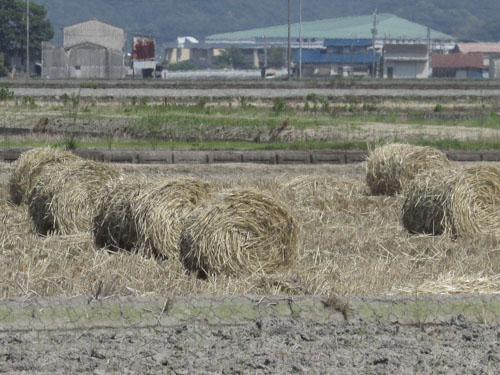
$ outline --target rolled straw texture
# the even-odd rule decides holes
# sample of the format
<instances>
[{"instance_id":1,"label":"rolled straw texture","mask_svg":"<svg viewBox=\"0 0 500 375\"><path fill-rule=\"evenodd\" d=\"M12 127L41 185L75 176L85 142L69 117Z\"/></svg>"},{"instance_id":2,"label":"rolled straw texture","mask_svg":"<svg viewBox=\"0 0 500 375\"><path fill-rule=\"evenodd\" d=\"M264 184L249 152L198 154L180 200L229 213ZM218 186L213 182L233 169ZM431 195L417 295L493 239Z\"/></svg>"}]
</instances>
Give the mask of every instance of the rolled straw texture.
<instances>
[{"instance_id":1,"label":"rolled straw texture","mask_svg":"<svg viewBox=\"0 0 500 375\"><path fill-rule=\"evenodd\" d=\"M89 231L97 211L97 199L101 188L112 179L118 178L120 174L118 170L109 165L86 160L79 160L64 164L54 164L46 166L34 186L29 197L29 211L37 230L42 234L55 233L65 235Z\"/></svg>"},{"instance_id":2,"label":"rolled straw texture","mask_svg":"<svg viewBox=\"0 0 500 375\"><path fill-rule=\"evenodd\" d=\"M179 238L186 219L199 204L210 197L210 188L208 184L198 179L189 178L161 181L145 189L137 196L134 208L136 222L143 246L150 248L153 253L166 257L179 257Z\"/></svg>"},{"instance_id":3,"label":"rolled straw texture","mask_svg":"<svg viewBox=\"0 0 500 375\"><path fill-rule=\"evenodd\" d=\"M370 190L373 195L387 195L391 196L399 193L404 190L417 174L429 170L437 168L449 167L450 163L444 153L434 148L394 143L377 148L371 153L367 161L366 170L366 181Z\"/></svg>"},{"instance_id":4,"label":"rolled straw texture","mask_svg":"<svg viewBox=\"0 0 500 375\"><path fill-rule=\"evenodd\" d=\"M195 210L189 219L189 223L182 232L180 243L182 261L188 269L206 274L223 274L235 276L257 272L270 272L289 265L297 256L297 241L299 229L296 220L290 213L286 206L272 198L259 192L251 190L232 190L222 193L213 201Z\"/></svg>"},{"instance_id":5,"label":"rolled straw texture","mask_svg":"<svg viewBox=\"0 0 500 375\"><path fill-rule=\"evenodd\" d=\"M18 204L25 203L29 193L33 187L37 178L45 166L55 163L64 163L81 159L70 152L60 148L41 147L22 153L19 159L13 163L13 169L8 182L9 187L10 199L14 204Z\"/></svg>"},{"instance_id":6,"label":"rolled straw texture","mask_svg":"<svg viewBox=\"0 0 500 375\"><path fill-rule=\"evenodd\" d=\"M457 168L436 170L418 175L406 190L402 220L405 227L409 232L414 233L441 234L447 232L457 236L491 235L500 236L500 169L494 166L481 165L464 168Z\"/></svg>"}]
</instances>

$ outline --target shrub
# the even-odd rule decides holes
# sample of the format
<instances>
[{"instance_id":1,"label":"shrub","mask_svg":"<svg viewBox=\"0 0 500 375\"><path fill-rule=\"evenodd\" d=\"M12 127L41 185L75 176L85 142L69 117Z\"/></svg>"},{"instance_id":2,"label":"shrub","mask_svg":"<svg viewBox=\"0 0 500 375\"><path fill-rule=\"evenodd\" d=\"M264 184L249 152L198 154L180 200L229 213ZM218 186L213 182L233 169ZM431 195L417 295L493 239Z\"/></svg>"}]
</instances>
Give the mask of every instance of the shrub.
<instances>
[{"instance_id":1,"label":"shrub","mask_svg":"<svg viewBox=\"0 0 500 375\"><path fill-rule=\"evenodd\" d=\"M273 111L279 113L279 112L283 112L286 108L286 103L284 99L280 97L277 97L273 99Z\"/></svg>"}]
</instances>

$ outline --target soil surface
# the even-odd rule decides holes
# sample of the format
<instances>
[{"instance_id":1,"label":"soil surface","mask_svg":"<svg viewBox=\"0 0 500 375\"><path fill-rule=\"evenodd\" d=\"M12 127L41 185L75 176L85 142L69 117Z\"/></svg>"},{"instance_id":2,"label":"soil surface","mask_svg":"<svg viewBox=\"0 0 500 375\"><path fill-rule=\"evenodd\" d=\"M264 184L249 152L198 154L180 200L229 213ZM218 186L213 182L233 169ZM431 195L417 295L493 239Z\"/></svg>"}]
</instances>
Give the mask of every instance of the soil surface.
<instances>
[{"instance_id":1,"label":"soil surface","mask_svg":"<svg viewBox=\"0 0 500 375\"><path fill-rule=\"evenodd\" d=\"M275 318L238 325L206 325L202 323L187 323L177 327L138 329L111 329L16 333L0 332L0 372L12 373L81 373L104 374L110 373L235 374L304 374L309 373L328 374L494 374L500 367L499 326L495 324L473 324L458 316L447 323L420 327L395 324L332 323L322 324L300 320Z\"/></svg>"},{"instance_id":2,"label":"soil surface","mask_svg":"<svg viewBox=\"0 0 500 375\"><path fill-rule=\"evenodd\" d=\"M70 298L3 300L0 309L0 373L80 373L103 374L113 373L184 374L412 374L495 374L500 365L500 329L499 300L497 295L465 296L404 297L359 297L349 298L238 296L215 298L208 297L134 298L114 297L102 299L80 297Z\"/></svg>"}]
</instances>

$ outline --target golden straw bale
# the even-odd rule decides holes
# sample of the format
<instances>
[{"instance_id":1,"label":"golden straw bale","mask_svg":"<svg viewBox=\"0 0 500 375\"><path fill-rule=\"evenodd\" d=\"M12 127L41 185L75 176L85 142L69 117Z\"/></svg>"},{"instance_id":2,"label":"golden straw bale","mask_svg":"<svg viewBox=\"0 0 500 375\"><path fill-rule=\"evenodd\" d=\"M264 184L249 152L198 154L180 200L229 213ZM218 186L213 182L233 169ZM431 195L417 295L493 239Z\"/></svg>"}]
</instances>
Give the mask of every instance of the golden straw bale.
<instances>
[{"instance_id":1,"label":"golden straw bale","mask_svg":"<svg viewBox=\"0 0 500 375\"><path fill-rule=\"evenodd\" d=\"M451 166L446 156L443 152L430 147L416 146L404 144L394 143L377 148L371 153L367 161L366 170L366 182L372 194L377 195L387 195L391 196L399 193L406 188L411 180L418 174L431 169Z\"/></svg>"},{"instance_id":2,"label":"golden straw bale","mask_svg":"<svg viewBox=\"0 0 500 375\"><path fill-rule=\"evenodd\" d=\"M213 201L196 209L190 217L187 225L182 232L180 241L181 259L188 269L206 274L223 274L235 276L262 271L270 272L281 267L287 267L297 256L297 242L299 229L296 220L289 212L286 206L270 197L259 192L248 190L231 190L222 193Z\"/></svg>"},{"instance_id":3,"label":"golden straw bale","mask_svg":"<svg viewBox=\"0 0 500 375\"><path fill-rule=\"evenodd\" d=\"M457 168L436 170L418 175L410 184L405 192L406 197L404 202L402 220L405 227L409 232L414 233L441 234L445 232L460 236L479 235L493 235L500 236L500 169L493 166L482 165L463 168Z\"/></svg>"},{"instance_id":4,"label":"golden straw bale","mask_svg":"<svg viewBox=\"0 0 500 375\"><path fill-rule=\"evenodd\" d=\"M149 249L155 254L167 257L178 257L179 251L178 245L180 234L186 219L199 204L210 197L209 185L199 179L189 178L184 179L161 181L148 188L143 189L137 197L134 209L136 217L136 221L144 247Z\"/></svg>"},{"instance_id":5,"label":"golden straw bale","mask_svg":"<svg viewBox=\"0 0 500 375\"><path fill-rule=\"evenodd\" d=\"M9 184L10 200L15 204L20 204L27 199L28 195L42 170L47 165L55 163L65 163L71 161L79 160L80 158L68 151L59 148L41 147L22 153L20 157L13 165L13 170L9 179Z\"/></svg>"},{"instance_id":6,"label":"golden straw bale","mask_svg":"<svg viewBox=\"0 0 500 375\"><path fill-rule=\"evenodd\" d=\"M66 164L54 164L46 166L32 190L29 197L29 211L38 232L45 234L53 232L66 235L90 230L92 220L95 216L97 208L97 200L101 187L114 178L118 178L120 174L118 170L109 165L85 160L79 160Z\"/></svg>"},{"instance_id":7,"label":"golden straw bale","mask_svg":"<svg viewBox=\"0 0 500 375\"><path fill-rule=\"evenodd\" d=\"M121 249L128 250L137 249L139 242L139 235L136 223L136 214L135 207L138 201L137 198L145 188L149 187L153 183L141 177L125 176L121 176L112 180L103 187L99 193L97 203L97 213L93 220L92 226L95 244L99 247L106 247L112 250L117 250Z\"/></svg>"}]
</instances>

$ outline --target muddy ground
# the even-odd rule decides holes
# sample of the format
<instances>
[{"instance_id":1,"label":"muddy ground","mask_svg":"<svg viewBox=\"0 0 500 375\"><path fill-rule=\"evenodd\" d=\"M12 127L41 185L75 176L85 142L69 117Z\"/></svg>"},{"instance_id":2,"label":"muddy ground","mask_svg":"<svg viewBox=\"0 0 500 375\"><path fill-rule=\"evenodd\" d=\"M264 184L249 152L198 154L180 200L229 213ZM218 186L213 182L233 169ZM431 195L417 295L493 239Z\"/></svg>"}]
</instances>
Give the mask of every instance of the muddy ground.
<instances>
[{"instance_id":1,"label":"muddy ground","mask_svg":"<svg viewBox=\"0 0 500 375\"><path fill-rule=\"evenodd\" d=\"M199 297L172 300L168 306L160 299L68 300L63 299L5 302L12 314L3 315L6 307L0 307L0 373L83 373L98 374L121 373L162 374L496 374L500 364L498 297L491 295L483 297L424 297L419 301L420 312L434 311L433 320L426 320L425 315L414 315L415 301L411 299L385 298L356 298L345 303L352 308L340 314L338 304L332 307L313 297L303 297L296 300L249 296L215 299ZM489 312L478 320L473 308L480 305ZM8 329L10 320L18 322L19 331ZM32 311L29 317L22 316L25 311ZM56 310L59 303L65 310ZM39 328L45 324L47 329Z\"/></svg>"},{"instance_id":2,"label":"muddy ground","mask_svg":"<svg viewBox=\"0 0 500 375\"><path fill-rule=\"evenodd\" d=\"M474 324L455 317L449 323L422 327L395 324L367 325L360 323L321 324L289 319L273 319L240 325L209 326L197 323L168 328L128 329L107 329L80 331L30 332L18 333L0 332L0 373L81 373L104 374L110 373L187 374L346 374L496 374L500 367L499 326L492 324Z\"/></svg>"}]
</instances>

